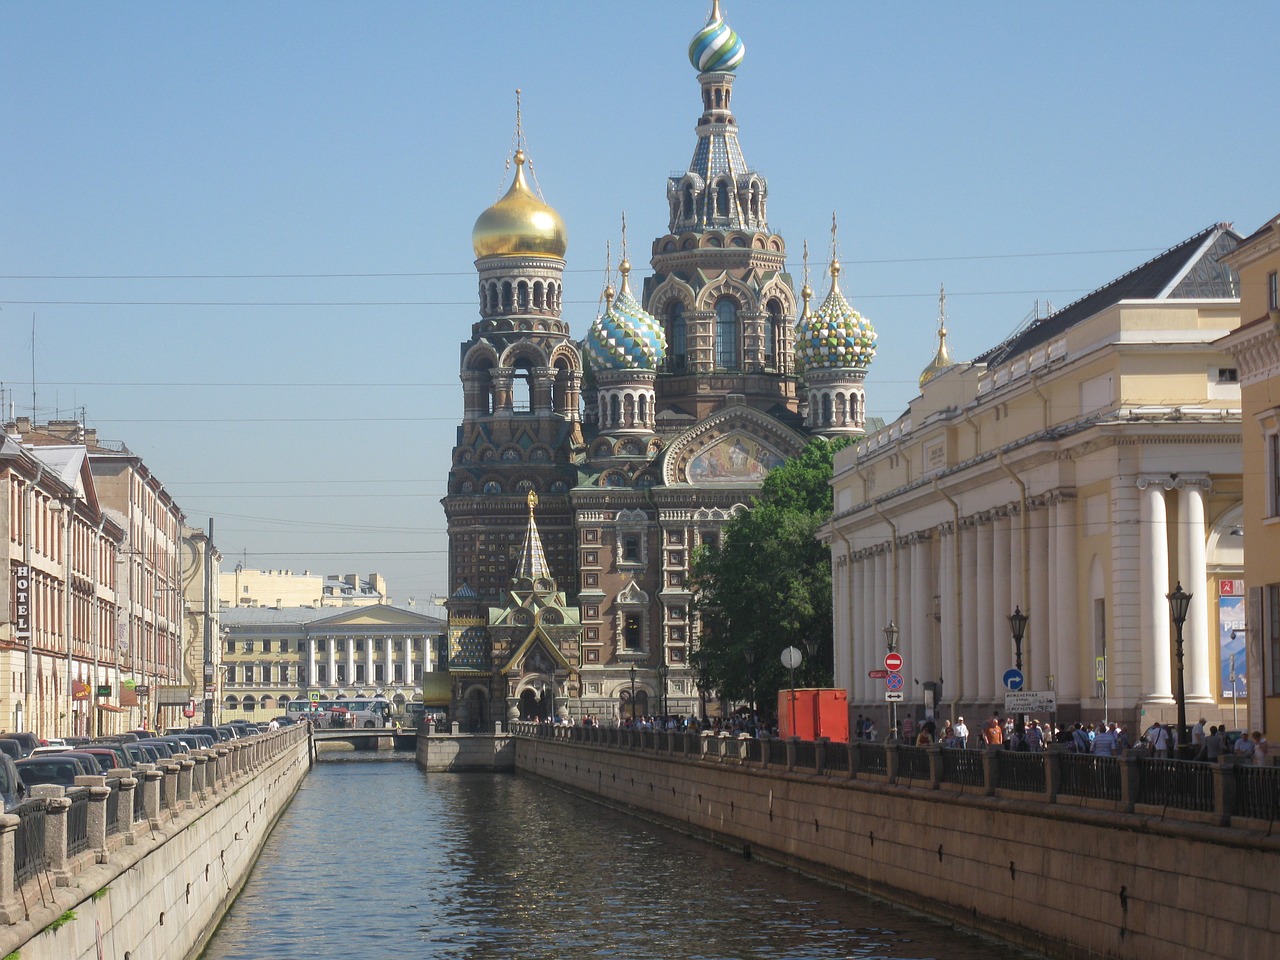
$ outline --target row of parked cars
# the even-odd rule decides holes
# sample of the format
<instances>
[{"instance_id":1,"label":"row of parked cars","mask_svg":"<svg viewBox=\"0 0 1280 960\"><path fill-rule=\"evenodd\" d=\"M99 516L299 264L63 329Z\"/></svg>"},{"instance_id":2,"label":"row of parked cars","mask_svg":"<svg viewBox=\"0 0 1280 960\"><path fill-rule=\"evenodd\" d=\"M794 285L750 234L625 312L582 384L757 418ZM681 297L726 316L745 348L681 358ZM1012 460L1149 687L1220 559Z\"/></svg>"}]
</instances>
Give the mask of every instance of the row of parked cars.
<instances>
[{"instance_id":1,"label":"row of parked cars","mask_svg":"<svg viewBox=\"0 0 1280 960\"><path fill-rule=\"evenodd\" d=\"M0 794L6 811L21 802L31 787L37 784L55 784L70 788L78 775L101 775L113 768L129 768L139 763L158 763L177 754L260 733L264 728L240 719L223 725L169 728L163 736L148 730L135 730L120 734L95 738L67 738L63 740L42 740L32 733L0 734Z\"/></svg>"}]
</instances>

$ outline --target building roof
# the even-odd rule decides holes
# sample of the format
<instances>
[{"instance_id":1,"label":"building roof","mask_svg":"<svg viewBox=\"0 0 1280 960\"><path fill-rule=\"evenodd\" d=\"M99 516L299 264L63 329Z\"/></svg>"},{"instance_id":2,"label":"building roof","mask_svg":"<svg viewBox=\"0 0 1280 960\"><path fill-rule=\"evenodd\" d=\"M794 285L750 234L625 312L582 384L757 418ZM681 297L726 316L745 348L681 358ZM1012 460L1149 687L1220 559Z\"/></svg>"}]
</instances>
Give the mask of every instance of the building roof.
<instances>
[{"instance_id":1,"label":"building roof","mask_svg":"<svg viewBox=\"0 0 1280 960\"><path fill-rule=\"evenodd\" d=\"M1057 337L1071 327L1125 300L1234 299L1239 297L1238 275L1220 259L1240 244L1242 237L1227 223L1218 223L1200 232L1082 298L1017 332L1000 344L975 358L976 363L995 365Z\"/></svg>"},{"instance_id":2,"label":"building roof","mask_svg":"<svg viewBox=\"0 0 1280 960\"><path fill-rule=\"evenodd\" d=\"M367 616L373 611L383 609L422 620L424 625L444 627L446 622L438 618L425 615L414 609L390 604L380 604L372 606L354 607L224 607L219 612L220 621L225 626L258 626L310 624L326 620L347 618L356 613Z\"/></svg>"}]
</instances>

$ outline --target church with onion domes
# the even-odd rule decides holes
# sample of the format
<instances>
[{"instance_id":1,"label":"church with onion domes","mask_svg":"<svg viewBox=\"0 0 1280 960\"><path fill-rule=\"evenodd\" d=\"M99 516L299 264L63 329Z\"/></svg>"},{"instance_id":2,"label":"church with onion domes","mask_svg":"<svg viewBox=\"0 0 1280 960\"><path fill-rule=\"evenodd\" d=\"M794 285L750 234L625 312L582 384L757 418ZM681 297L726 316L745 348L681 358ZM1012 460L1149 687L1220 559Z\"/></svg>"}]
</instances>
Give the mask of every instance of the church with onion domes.
<instances>
[{"instance_id":1,"label":"church with onion domes","mask_svg":"<svg viewBox=\"0 0 1280 960\"><path fill-rule=\"evenodd\" d=\"M664 186L670 229L652 242L648 273L634 279L624 240L616 283L604 291L604 309L577 338L562 311L568 233L561 216L531 186L520 132L510 190L477 218L473 232L479 311L460 353L463 408L444 499L449 541L449 709L465 731L518 718L593 718L606 725L633 716L702 714L708 697L696 669L697 625L689 579L694 549L719 542L724 523L751 504L768 472L801 451L811 437L859 436L866 424L863 381L875 351L875 329L841 294L833 248L826 298L811 313L807 281L797 296L784 239L767 224L768 181L745 162L732 102L734 81L746 50L715 1L707 22L689 44L701 105L692 160Z\"/></svg>"}]
</instances>

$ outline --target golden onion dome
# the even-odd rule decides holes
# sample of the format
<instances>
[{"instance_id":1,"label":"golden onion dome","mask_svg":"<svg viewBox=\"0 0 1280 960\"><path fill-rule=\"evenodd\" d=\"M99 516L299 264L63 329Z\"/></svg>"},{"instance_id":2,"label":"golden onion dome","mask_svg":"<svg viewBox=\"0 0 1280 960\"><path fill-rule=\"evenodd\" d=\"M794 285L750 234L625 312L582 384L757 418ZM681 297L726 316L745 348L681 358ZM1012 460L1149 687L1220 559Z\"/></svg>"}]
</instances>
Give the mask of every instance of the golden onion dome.
<instances>
[{"instance_id":1,"label":"golden onion dome","mask_svg":"<svg viewBox=\"0 0 1280 960\"><path fill-rule=\"evenodd\" d=\"M512 185L505 195L481 214L473 229L473 246L476 257L538 255L563 259L567 248L565 225L559 214L536 195L528 186L523 169L526 159L522 150L515 154L516 172Z\"/></svg>"},{"instance_id":2,"label":"golden onion dome","mask_svg":"<svg viewBox=\"0 0 1280 960\"><path fill-rule=\"evenodd\" d=\"M955 361L951 358L946 344L947 332L945 324L946 320L945 306L946 300L945 289L940 287L939 303L938 336L938 346L936 354L930 363L922 372L919 379L919 384L921 388L947 369L955 365Z\"/></svg>"}]
</instances>

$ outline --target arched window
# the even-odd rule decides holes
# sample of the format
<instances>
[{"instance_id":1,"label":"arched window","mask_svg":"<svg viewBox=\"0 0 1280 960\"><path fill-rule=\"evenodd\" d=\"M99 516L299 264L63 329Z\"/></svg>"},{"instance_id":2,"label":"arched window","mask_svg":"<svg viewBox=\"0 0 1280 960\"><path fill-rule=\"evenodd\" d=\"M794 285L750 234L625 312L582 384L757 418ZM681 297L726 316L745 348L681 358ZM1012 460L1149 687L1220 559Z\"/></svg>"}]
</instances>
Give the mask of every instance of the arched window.
<instances>
[{"instance_id":1,"label":"arched window","mask_svg":"<svg viewBox=\"0 0 1280 960\"><path fill-rule=\"evenodd\" d=\"M539 280L534 283L533 290L533 299L535 309L542 310L545 304L544 290L544 286L543 282Z\"/></svg>"},{"instance_id":2,"label":"arched window","mask_svg":"<svg viewBox=\"0 0 1280 960\"><path fill-rule=\"evenodd\" d=\"M824 393L822 397L822 406L821 423L825 426L830 426L833 422L833 407L831 395Z\"/></svg>"},{"instance_id":3,"label":"arched window","mask_svg":"<svg viewBox=\"0 0 1280 960\"><path fill-rule=\"evenodd\" d=\"M610 402L609 421L606 425L608 427L615 427L621 425L621 408L619 396L616 394L611 394L609 402Z\"/></svg>"},{"instance_id":4,"label":"arched window","mask_svg":"<svg viewBox=\"0 0 1280 960\"><path fill-rule=\"evenodd\" d=\"M647 394L642 394L639 399L639 418L641 426L648 426L650 422L648 406L648 398Z\"/></svg>"},{"instance_id":5,"label":"arched window","mask_svg":"<svg viewBox=\"0 0 1280 960\"><path fill-rule=\"evenodd\" d=\"M517 307L520 312L527 312L529 308L529 287L527 281L520 281L517 288Z\"/></svg>"},{"instance_id":6,"label":"arched window","mask_svg":"<svg viewBox=\"0 0 1280 960\"><path fill-rule=\"evenodd\" d=\"M623 541L623 558L624 562L640 562L639 538L635 535L626 535Z\"/></svg>"},{"instance_id":7,"label":"arched window","mask_svg":"<svg viewBox=\"0 0 1280 960\"><path fill-rule=\"evenodd\" d=\"M780 369L781 359L783 355L783 342L784 328L781 303L774 298L769 300L767 305L768 319L768 329L766 337L765 356L764 361L767 368Z\"/></svg>"},{"instance_id":8,"label":"arched window","mask_svg":"<svg viewBox=\"0 0 1280 960\"><path fill-rule=\"evenodd\" d=\"M641 646L641 619L639 614L625 614L623 637L624 647L629 650L639 650Z\"/></svg>"},{"instance_id":9,"label":"arched window","mask_svg":"<svg viewBox=\"0 0 1280 960\"><path fill-rule=\"evenodd\" d=\"M666 334L668 343L667 369L672 372L683 372L686 368L687 363L686 348L686 323L683 303L677 300L669 308Z\"/></svg>"},{"instance_id":10,"label":"arched window","mask_svg":"<svg viewBox=\"0 0 1280 960\"><path fill-rule=\"evenodd\" d=\"M716 304L715 365L721 369L739 369L739 344L737 310L737 303L728 297L720 299Z\"/></svg>"},{"instance_id":11,"label":"arched window","mask_svg":"<svg viewBox=\"0 0 1280 960\"><path fill-rule=\"evenodd\" d=\"M632 395L627 395L624 400L624 408L623 425L629 428L635 427L635 399Z\"/></svg>"},{"instance_id":12,"label":"arched window","mask_svg":"<svg viewBox=\"0 0 1280 960\"><path fill-rule=\"evenodd\" d=\"M760 217L759 198L759 186L756 182L751 185L750 198L750 212L753 217Z\"/></svg>"},{"instance_id":13,"label":"arched window","mask_svg":"<svg viewBox=\"0 0 1280 960\"><path fill-rule=\"evenodd\" d=\"M511 283L509 281L503 283L502 290L502 310L509 313L513 307L513 295Z\"/></svg>"},{"instance_id":14,"label":"arched window","mask_svg":"<svg viewBox=\"0 0 1280 960\"><path fill-rule=\"evenodd\" d=\"M719 217L726 218L730 217L730 206L728 185L726 181L721 180L717 187L716 213Z\"/></svg>"},{"instance_id":15,"label":"arched window","mask_svg":"<svg viewBox=\"0 0 1280 960\"><path fill-rule=\"evenodd\" d=\"M688 218L694 217L695 213L695 204L693 191L691 185L686 184L683 191L683 217Z\"/></svg>"}]
</instances>

